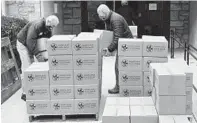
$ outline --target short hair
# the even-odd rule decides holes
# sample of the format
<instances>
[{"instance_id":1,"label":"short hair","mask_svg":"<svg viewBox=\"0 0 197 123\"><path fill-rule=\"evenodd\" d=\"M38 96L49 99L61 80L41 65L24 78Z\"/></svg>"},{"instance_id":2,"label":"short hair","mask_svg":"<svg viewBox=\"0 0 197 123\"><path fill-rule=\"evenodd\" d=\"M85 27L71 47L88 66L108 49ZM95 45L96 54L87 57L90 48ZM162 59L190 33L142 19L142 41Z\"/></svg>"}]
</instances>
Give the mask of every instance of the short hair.
<instances>
[{"instance_id":1,"label":"short hair","mask_svg":"<svg viewBox=\"0 0 197 123\"><path fill-rule=\"evenodd\" d=\"M49 21L50 25L57 26L59 24L59 20L58 17L54 15L51 15L46 18L46 23L48 23Z\"/></svg>"},{"instance_id":2,"label":"short hair","mask_svg":"<svg viewBox=\"0 0 197 123\"><path fill-rule=\"evenodd\" d=\"M103 13L107 15L110 13L110 10L107 5L103 4L99 5L99 7L97 9L97 13L99 14Z\"/></svg>"}]
</instances>

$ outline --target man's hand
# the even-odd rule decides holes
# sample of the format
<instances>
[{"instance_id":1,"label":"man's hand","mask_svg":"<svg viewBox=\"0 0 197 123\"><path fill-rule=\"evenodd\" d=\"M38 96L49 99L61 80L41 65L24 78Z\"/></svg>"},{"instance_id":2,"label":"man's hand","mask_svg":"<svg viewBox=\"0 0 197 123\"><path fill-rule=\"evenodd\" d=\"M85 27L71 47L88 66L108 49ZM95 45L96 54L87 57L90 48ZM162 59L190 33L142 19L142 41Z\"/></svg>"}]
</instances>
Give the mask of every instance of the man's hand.
<instances>
[{"instance_id":1,"label":"man's hand","mask_svg":"<svg viewBox=\"0 0 197 123\"><path fill-rule=\"evenodd\" d=\"M104 56L108 57L112 55L111 54L108 49L109 48L104 48L103 50Z\"/></svg>"}]
</instances>

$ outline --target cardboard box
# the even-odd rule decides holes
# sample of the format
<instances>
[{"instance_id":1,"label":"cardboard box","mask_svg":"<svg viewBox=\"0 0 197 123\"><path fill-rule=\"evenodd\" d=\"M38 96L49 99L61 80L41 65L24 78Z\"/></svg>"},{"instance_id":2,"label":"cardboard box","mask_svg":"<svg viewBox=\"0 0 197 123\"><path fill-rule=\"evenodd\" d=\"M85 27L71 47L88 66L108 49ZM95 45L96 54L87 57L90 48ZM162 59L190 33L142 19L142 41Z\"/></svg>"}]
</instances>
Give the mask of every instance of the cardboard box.
<instances>
[{"instance_id":1,"label":"cardboard box","mask_svg":"<svg viewBox=\"0 0 197 123\"><path fill-rule=\"evenodd\" d=\"M120 56L118 62L119 60L118 64L119 64L118 68L119 66L119 70L124 70L122 71L131 70L137 72L142 71L142 57L124 57Z\"/></svg>"},{"instance_id":2,"label":"cardboard box","mask_svg":"<svg viewBox=\"0 0 197 123\"><path fill-rule=\"evenodd\" d=\"M141 38L144 40L143 47L143 56L159 57L167 57L168 55L168 42L165 38L161 38L153 39L155 38L149 39L147 39L143 37Z\"/></svg>"},{"instance_id":3,"label":"cardboard box","mask_svg":"<svg viewBox=\"0 0 197 123\"><path fill-rule=\"evenodd\" d=\"M151 96L152 94L152 88L149 84L149 86L144 86L144 97Z\"/></svg>"},{"instance_id":4,"label":"cardboard box","mask_svg":"<svg viewBox=\"0 0 197 123\"><path fill-rule=\"evenodd\" d=\"M151 97L130 97L130 106L154 106L154 103Z\"/></svg>"},{"instance_id":5,"label":"cardboard box","mask_svg":"<svg viewBox=\"0 0 197 123\"><path fill-rule=\"evenodd\" d=\"M173 116L175 123L192 123L189 121L187 116L183 116L175 115L177 116Z\"/></svg>"},{"instance_id":6,"label":"cardboard box","mask_svg":"<svg viewBox=\"0 0 197 123\"><path fill-rule=\"evenodd\" d=\"M61 100L51 100L51 106L52 114L60 114L58 115L65 114L73 114L74 112L74 100L72 99L63 99Z\"/></svg>"},{"instance_id":7,"label":"cardboard box","mask_svg":"<svg viewBox=\"0 0 197 123\"><path fill-rule=\"evenodd\" d=\"M47 50L49 55L59 55L68 54L72 54L72 44L71 42L74 37L77 37L74 35L55 35L51 37L47 42Z\"/></svg>"},{"instance_id":8,"label":"cardboard box","mask_svg":"<svg viewBox=\"0 0 197 123\"><path fill-rule=\"evenodd\" d=\"M175 119L171 116L165 115L159 115L159 123L175 123L174 120Z\"/></svg>"},{"instance_id":9,"label":"cardboard box","mask_svg":"<svg viewBox=\"0 0 197 123\"><path fill-rule=\"evenodd\" d=\"M123 96L128 97L132 96L136 97L143 96L143 86L120 86L120 95Z\"/></svg>"},{"instance_id":10,"label":"cardboard box","mask_svg":"<svg viewBox=\"0 0 197 123\"><path fill-rule=\"evenodd\" d=\"M152 97L143 97L143 105L146 106L154 106L154 103Z\"/></svg>"},{"instance_id":11,"label":"cardboard box","mask_svg":"<svg viewBox=\"0 0 197 123\"><path fill-rule=\"evenodd\" d=\"M150 77L150 76L149 72L143 72L143 86L151 86Z\"/></svg>"},{"instance_id":12,"label":"cardboard box","mask_svg":"<svg viewBox=\"0 0 197 123\"><path fill-rule=\"evenodd\" d=\"M40 114L44 115L45 114L51 114L51 109L50 100L27 100L26 103L27 109L27 113L30 114L36 114L36 115Z\"/></svg>"},{"instance_id":13,"label":"cardboard box","mask_svg":"<svg viewBox=\"0 0 197 123\"><path fill-rule=\"evenodd\" d=\"M49 56L49 69L52 70L72 70L73 68L73 56L71 55L59 55L55 56Z\"/></svg>"},{"instance_id":14,"label":"cardboard box","mask_svg":"<svg viewBox=\"0 0 197 123\"><path fill-rule=\"evenodd\" d=\"M26 96L27 100L49 100L50 98L49 85L47 86L34 86L26 88Z\"/></svg>"},{"instance_id":15,"label":"cardboard box","mask_svg":"<svg viewBox=\"0 0 197 123\"><path fill-rule=\"evenodd\" d=\"M40 64L34 64L30 65L30 67L25 70L24 73L24 80L22 81L25 81L25 86L26 88L28 87L41 85L39 86L48 86L49 84L49 68L47 63L43 64L43 63Z\"/></svg>"},{"instance_id":16,"label":"cardboard box","mask_svg":"<svg viewBox=\"0 0 197 123\"><path fill-rule=\"evenodd\" d=\"M101 35L101 40L102 44L103 42L107 42L111 43L113 40L113 31L104 30L94 29L94 33L100 33Z\"/></svg>"},{"instance_id":17,"label":"cardboard box","mask_svg":"<svg viewBox=\"0 0 197 123\"><path fill-rule=\"evenodd\" d=\"M128 56L132 57L135 56L142 57L143 41L142 39L135 39L123 38L119 38L118 45L118 55L121 56Z\"/></svg>"},{"instance_id":18,"label":"cardboard box","mask_svg":"<svg viewBox=\"0 0 197 123\"><path fill-rule=\"evenodd\" d=\"M192 97L193 91L193 87L186 87L186 98L187 102L192 102Z\"/></svg>"},{"instance_id":19,"label":"cardboard box","mask_svg":"<svg viewBox=\"0 0 197 123\"><path fill-rule=\"evenodd\" d=\"M186 87L185 83L186 77L185 79L185 74L181 72L176 71L175 72L173 68L167 68L167 67L163 65L164 66L160 68L156 68L155 77L156 77L155 84L156 89L158 89L158 94L161 95L185 95L186 90L185 89L185 85Z\"/></svg>"},{"instance_id":20,"label":"cardboard box","mask_svg":"<svg viewBox=\"0 0 197 123\"><path fill-rule=\"evenodd\" d=\"M63 86L57 85L59 86L50 86L50 92L51 98L52 100L57 99L74 99L74 86Z\"/></svg>"},{"instance_id":21,"label":"cardboard box","mask_svg":"<svg viewBox=\"0 0 197 123\"><path fill-rule=\"evenodd\" d=\"M166 57L160 58L162 57L143 57L143 71L149 71L150 67L149 68L150 64L151 63L163 63L168 62L168 58Z\"/></svg>"},{"instance_id":22,"label":"cardboard box","mask_svg":"<svg viewBox=\"0 0 197 123\"><path fill-rule=\"evenodd\" d=\"M186 114L186 96L159 96L157 95L156 103L156 107L158 114L163 115L182 115Z\"/></svg>"},{"instance_id":23,"label":"cardboard box","mask_svg":"<svg viewBox=\"0 0 197 123\"><path fill-rule=\"evenodd\" d=\"M73 62L75 71L76 70L98 70L98 65L99 67L98 60L98 54L96 55L77 55L73 56Z\"/></svg>"},{"instance_id":24,"label":"cardboard box","mask_svg":"<svg viewBox=\"0 0 197 123\"><path fill-rule=\"evenodd\" d=\"M78 55L81 54L79 55L92 54L97 54L97 53L99 49L98 40L99 40L97 36L89 36L87 37L82 36L78 37L75 37L72 41L72 47L73 53L74 55Z\"/></svg>"},{"instance_id":25,"label":"cardboard box","mask_svg":"<svg viewBox=\"0 0 197 123\"><path fill-rule=\"evenodd\" d=\"M128 71L119 71L119 85L127 86L125 85L134 86L142 86L143 84L143 76L142 72L132 72L132 70Z\"/></svg>"},{"instance_id":26,"label":"cardboard box","mask_svg":"<svg viewBox=\"0 0 197 123\"><path fill-rule=\"evenodd\" d=\"M153 87L152 90L152 98L155 105L156 105L157 96L155 87Z\"/></svg>"},{"instance_id":27,"label":"cardboard box","mask_svg":"<svg viewBox=\"0 0 197 123\"><path fill-rule=\"evenodd\" d=\"M161 63L151 63L150 66L149 72L150 82L152 87L155 87L155 78L156 80L155 71L157 69L161 69L162 68Z\"/></svg>"},{"instance_id":28,"label":"cardboard box","mask_svg":"<svg viewBox=\"0 0 197 123\"><path fill-rule=\"evenodd\" d=\"M130 117L131 122L129 123L149 123L147 122L146 121L144 118L145 118L144 110L143 106L130 106L130 110L131 118Z\"/></svg>"},{"instance_id":29,"label":"cardboard box","mask_svg":"<svg viewBox=\"0 0 197 123\"><path fill-rule=\"evenodd\" d=\"M74 70L74 81L75 85L84 85L95 84L99 84L99 81L98 70Z\"/></svg>"},{"instance_id":30,"label":"cardboard box","mask_svg":"<svg viewBox=\"0 0 197 123\"><path fill-rule=\"evenodd\" d=\"M82 114L80 113L87 114L85 113L91 114L95 114L99 112L99 108L98 99L75 99L75 113L79 113Z\"/></svg>"},{"instance_id":31,"label":"cardboard box","mask_svg":"<svg viewBox=\"0 0 197 123\"><path fill-rule=\"evenodd\" d=\"M138 27L136 26L129 26L130 31L131 29L132 34L134 37L138 37L138 32L137 34L138 30Z\"/></svg>"},{"instance_id":32,"label":"cardboard box","mask_svg":"<svg viewBox=\"0 0 197 123\"><path fill-rule=\"evenodd\" d=\"M102 118L102 123L110 123L111 122L116 123L118 118L117 117L117 108L114 104L113 106L111 105L106 105L104 109L104 110Z\"/></svg>"},{"instance_id":33,"label":"cardboard box","mask_svg":"<svg viewBox=\"0 0 197 123\"><path fill-rule=\"evenodd\" d=\"M192 112L193 108L193 103L191 102L186 102L186 115L192 115L193 114L193 110Z\"/></svg>"},{"instance_id":34,"label":"cardboard box","mask_svg":"<svg viewBox=\"0 0 197 123\"><path fill-rule=\"evenodd\" d=\"M74 84L73 75L73 70L51 70L49 71L50 79L50 85L72 85Z\"/></svg>"},{"instance_id":35,"label":"cardboard box","mask_svg":"<svg viewBox=\"0 0 197 123\"><path fill-rule=\"evenodd\" d=\"M144 123L158 123L158 116L157 112L155 108L155 106L144 106L144 111L145 115L144 119L146 122Z\"/></svg>"},{"instance_id":36,"label":"cardboard box","mask_svg":"<svg viewBox=\"0 0 197 123\"><path fill-rule=\"evenodd\" d=\"M127 97L108 97L107 96L105 105L119 106L129 106L130 104L129 105L130 99Z\"/></svg>"},{"instance_id":37,"label":"cardboard box","mask_svg":"<svg viewBox=\"0 0 197 123\"><path fill-rule=\"evenodd\" d=\"M117 121L115 122L120 123L130 123L130 111L129 106L118 106L117 109ZM109 121L108 123L110 123Z\"/></svg>"},{"instance_id":38,"label":"cardboard box","mask_svg":"<svg viewBox=\"0 0 197 123\"><path fill-rule=\"evenodd\" d=\"M118 102L117 103L117 98L119 97L107 97L106 100L105 105L108 106L116 106Z\"/></svg>"},{"instance_id":39,"label":"cardboard box","mask_svg":"<svg viewBox=\"0 0 197 123\"><path fill-rule=\"evenodd\" d=\"M98 98L99 94L99 90L98 85L76 85L75 88L75 98L78 99L93 98Z\"/></svg>"}]
</instances>

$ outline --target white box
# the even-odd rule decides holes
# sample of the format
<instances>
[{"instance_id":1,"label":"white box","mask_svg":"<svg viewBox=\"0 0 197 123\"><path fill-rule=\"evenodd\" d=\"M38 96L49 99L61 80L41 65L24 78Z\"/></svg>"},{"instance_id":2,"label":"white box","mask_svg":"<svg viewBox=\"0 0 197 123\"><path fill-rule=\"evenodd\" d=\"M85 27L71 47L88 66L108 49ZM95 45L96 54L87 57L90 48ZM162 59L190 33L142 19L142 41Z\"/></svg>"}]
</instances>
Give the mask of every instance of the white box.
<instances>
[{"instance_id":1,"label":"white box","mask_svg":"<svg viewBox=\"0 0 197 123\"><path fill-rule=\"evenodd\" d=\"M27 109L27 113L30 114L36 114L36 115L40 114L44 115L45 114L51 114L51 109L50 100L27 100L26 103Z\"/></svg>"},{"instance_id":2,"label":"white box","mask_svg":"<svg viewBox=\"0 0 197 123\"><path fill-rule=\"evenodd\" d=\"M158 115L156 110L154 106L144 106L144 111L145 115L144 119L146 122L144 123L158 123Z\"/></svg>"},{"instance_id":3,"label":"white box","mask_svg":"<svg viewBox=\"0 0 197 123\"><path fill-rule=\"evenodd\" d=\"M73 56L73 62L75 71L76 70L98 70L98 65L99 67L98 60L98 54L96 55L77 55Z\"/></svg>"},{"instance_id":4,"label":"white box","mask_svg":"<svg viewBox=\"0 0 197 123\"><path fill-rule=\"evenodd\" d=\"M130 123L130 111L129 106L118 106L117 109L117 119L116 123ZM110 123L109 121L108 123Z\"/></svg>"},{"instance_id":5,"label":"white box","mask_svg":"<svg viewBox=\"0 0 197 123\"><path fill-rule=\"evenodd\" d=\"M78 36L80 37L75 37L72 41L72 47L73 53L74 55L79 54L77 55L81 54L79 55L84 54L82 55L87 54L97 54L97 53L99 49L98 40L99 40L97 36L90 36L86 37L82 36Z\"/></svg>"},{"instance_id":6,"label":"white box","mask_svg":"<svg viewBox=\"0 0 197 123\"><path fill-rule=\"evenodd\" d=\"M50 79L50 85L72 85L74 84L73 77L73 70L51 70L49 71Z\"/></svg>"},{"instance_id":7,"label":"white box","mask_svg":"<svg viewBox=\"0 0 197 123\"><path fill-rule=\"evenodd\" d=\"M158 96L157 94L156 107L158 114L163 115L182 115L186 114L186 96Z\"/></svg>"},{"instance_id":8,"label":"white box","mask_svg":"<svg viewBox=\"0 0 197 123\"><path fill-rule=\"evenodd\" d=\"M49 85L47 86L34 86L26 88L26 96L27 100L49 100L50 98Z\"/></svg>"},{"instance_id":9,"label":"white box","mask_svg":"<svg viewBox=\"0 0 197 123\"><path fill-rule=\"evenodd\" d=\"M130 97L134 96L135 97L143 96L143 86L120 86L120 94L121 96Z\"/></svg>"},{"instance_id":10,"label":"white box","mask_svg":"<svg viewBox=\"0 0 197 123\"><path fill-rule=\"evenodd\" d=\"M82 114L80 113L86 114L86 113L90 114L94 114L98 113L99 109L98 99L75 99L75 113L79 113Z\"/></svg>"},{"instance_id":11,"label":"white box","mask_svg":"<svg viewBox=\"0 0 197 123\"><path fill-rule=\"evenodd\" d=\"M144 86L144 97L151 96L152 94L152 88L149 84L149 86Z\"/></svg>"},{"instance_id":12,"label":"white box","mask_svg":"<svg viewBox=\"0 0 197 123\"><path fill-rule=\"evenodd\" d=\"M98 70L74 70L74 81L75 85L82 85L95 84L99 84Z\"/></svg>"},{"instance_id":13,"label":"white box","mask_svg":"<svg viewBox=\"0 0 197 123\"><path fill-rule=\"evenodd\" d=\"M158 94L161 95L185 95L186 90L185 89L185 79L186 81L185 76L185 74L181 72L174 71L173 68L171 69L166 68L163 64L163 67L159 68L156 68L155 76L156 78L155 82L155 86L158 91Z\"/></svg>"},{"instance_id":14,"label":"white box","mask_svg":"<svg viewBox=\"0 0 197 123\"><path fill-rule=\"evenodd\" d=\"M142 71L142 57L124 57L120 56L118 62L119 66L118 64L119 68L119 70L123 70L123 71L127 70L131 70L137 72Z\"/></svg>"},{"instance_id":15,"label":"white box","mask_svg":"<svg viewBox=\"0 0 197 123\"><path fill-rule=\"evenodd\" d=\"M73 69L73 56L71 55L60 55L56 56L49 56L49 69L52 70L69 70Z\"/></svg>"},{"instance_id":16,"label":"white box","mask_svg":"<svg viewBox=\"0 0 197 123\"><path fill-rule=\"evenodd\" d=\"M134 86L142 86L143 84L143 76L142 72L132 72L132 70L128 71L119 71L119 85L127 86L125 85Z\"/></svg>"},{"instance_id":17,"label":"white box","mask_svg":"<svg viewBox=\"0 0 197 123\"><path fill-rule=\"evenodd\" d=\"M175 123L174 120L173 116L163 115L159 115L159 123Z\"/></svg>"},{"instance_id":18,"label":"white box","mask_svg":"<svg viewBox=\"0 0 197 123\"><path fill-rule=\"evenodd\" d=\"M152 97L143 97L143 105L146 106L154 106L154 103Z\"/></svg>"},{"instance_id":19,"label":"white box","mask_svg":"<svg viewBox=\"0 0 197 123\"><path fill-rule=\"evenodd\" d=\"M51 100L51 106L52 114L60 114L58 115L65 114L73 114L74 112L74 100L72 99L64 99L62 100Z\"/></svg>"},{"instance_id":20,"label":"white box","mask_svg":"<svg viewBox=\"0 0 197 123\"><path fill-rule=\"evenodd\" d=\"M103 114L102 119L102 123L112 123L110 122L115 123L117 122L117 106L113 105L114 106L110 105L105 105Z\"/></svg>"},{"instance_id":21,"label":"white box","mask_svg":"<svg viewBox=\"0 0 197 123\"><path fill-rule=\"evenodd\" d=\"M188 119L188 117L183 115L184 116L179 116L178 114L177 116L173 116L175 123L191 123Z\"/></svg>"},{"instance_id":22,"label":"white box","mask_svg":"<svg viewBox=\"0 0 197 123\"><path fill-rule=\"evenodd\" d=\"M55 35L51 37L47 42L47 50L49 55L59 55L68 54L72 54L72 42L71 44L72 39L76 36L74 35Z\"/></svg>"},{"instance_id":23,"label":"white box","mask_svg":"<svg viewBox=\"0 0 197 123\"><path fill-rule=\"evenodd\" d=\"M150 76L149 72L143 72L143 86L152 86L150 79Z\"/></svg>"},{"instance_id":24,"label":"white box","mask_svg":"<svg viewBox=\"0 0 197 123\"><path fill-rule=\"evenodd\" d=\"M99 90L98 85L76 85L75 88L75 98L78 99L93 98L98 98L99 94Z\"/></svg>"},{"instance_id":25,"label":"white box","mask_svg":"<svg viewBox=\"0 0 197 123\"><path fill-rule=\"evenodd\" d=\"M162 69L161 63L151 63L150 65L149 74L150 82L152 87L155 87L155 80L156 78L155 73L155 69Z\"/></svg>"},{"instance_id":26,"label":"white box","mask_svg":"<svg viewBox=\"0 0 197 123\"><path fill-rule=\"evenodd\" d=\"M100 33L101 35L101 40L102 44L103 42L107 42L111 43L113 40L113 31L109 31L105 30L94 29L94 33Z\"/></svg>"},{"instance_id":27,"label":"white box","mask_svg":"<svg viewBox=\"0 0 197 123\"><path fill-rule=\"evenodd\" d=\"M74 99L74 86L69 86L71 85L67 86L63 86L57 85L59 86L50 86L50 92L52 101L54 99Z\"/></svg>"},{"instance_id":28,"label":"white box","mask_svg":"<svg viewBox=\"0 0 197 123\"><path fill-rule=\"evenodd\" d=\"M137 56L142 57L143 45L143 40L141 39L135 39L123 38L119 38L118 45L118 55L121 56L130 56L134 57L132 56Z\"/></svg>"},{"instance_id":29,"label":"white box","mask_svg":"<svg viewBox=\"0 0 197 123\"><path fill-rule=\"evenodd\" d=\"M42 63L38 64L34 64L30 65L30 67L25 70L24 73L24 80L22 81L25 81L25 86L26 88L32 86L49 86L49 68L47 63L44 64Z\"/></svg>"},{"instance_id":30,"label":"white box","mask_svg":"<svg viewBox=\"0 0 197 123\"><path fill-rule=\"evenodd\" d=\"M130 118L131 122L129 123L149 123L147 122L146 122L145 118L144 120L145 115L143 106L130 106L130 108L131 120Z\"/></svg>"},{"instance_id":31,"label":"white box","mask_svg":"<svg viewBox=\"0 0 197 123\"><path fill-rule=\"evenodd\" d=\"M168 42L167 40L163 38L153 39L146 39L142 37L143 41L144 39L143 48L143 56L159 57L167 57L168 55Z\"/></svg>"},{"instance_id":32,"label":"white box","mask_svg":"<svg viewBox=\"0 0 197 123\"><path fill-rule=\"evenodd\" d=\"M136 37L138 36L138 32L137 34L138 30L138 27L136 26L129 26L129 28L131 31L133 36Z\"/></svg>"},{"instance_id":33,"label":"white box","mask_svg":"<svg viewBox=\"0 0 197 123\"><path fill-rule=\"evenodd\" d=\"M162 57L143 57L143 71L149 71L150 67L149 69L150 63L163 63L168 62L168 58L166 57L160 58Z\"/></svg>"},{"instance_id":34,"label":"white box","mask_svg":"<svg viewBox=\"0 0 197 123\"><path fill-rule=\"evenodd\" d=\"M152 98L150 97L130 97L130 106L154 106L154 103Z\"/></svg>"},{"instance_id":35,"label":"white box","mask_svg":"<svg viewBox=\"0 0 197 123\"><path fill-rule=\"evenodd\" d=\"M108 106L116 106L117 104L117 97L107 97L106 100L105 105Z\"/></svg>"},{"instance_id":36,"label":"white box","mask_svg":"<svg viewBox=\"0 0 197 123\"><path fill-rule=\"evenodd\" d=\"M106 100L105 106L106 105L119 106L129 106L130 99L127 97L107 97Z\"/></svg>"}]
</instances>

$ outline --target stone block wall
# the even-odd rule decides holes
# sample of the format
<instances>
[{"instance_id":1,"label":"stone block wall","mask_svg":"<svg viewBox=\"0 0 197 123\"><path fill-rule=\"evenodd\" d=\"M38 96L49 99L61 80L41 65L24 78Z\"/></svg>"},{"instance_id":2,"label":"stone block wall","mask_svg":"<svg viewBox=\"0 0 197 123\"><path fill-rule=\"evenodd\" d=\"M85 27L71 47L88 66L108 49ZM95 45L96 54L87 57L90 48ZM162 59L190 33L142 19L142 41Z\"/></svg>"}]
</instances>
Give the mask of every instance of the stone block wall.
<instances>
[{"instance_id":1,"label":"stone block wall","mask_svg":"<svg viewBox=\"0 0 197 123\"><path fill-rule=\"evenodd\" d=\"M6 14L7 16L11 16L15 17L24 18L30 21L35 20L41 17L40 1L7 1L5 2L6 10Z\"/></svg>"},{"instance_id":2,"label":"stone block wall","mask_svg":"<svg viewBox=\"0 0 197 123\"><path fill-rule=\"evenodd\" d=\"M63 28L64 34L79 34L81 31L81 2L79 1L65 1L64 3L63 1L62 7L63 5L62 9L63 7L63 23L64 27Z\"/></svg>"},{"instance_id":3,"label":"stone block wall","mask_svg":"<svg viewBox=\"0 0 197 123\"><path fill-rule=\"evenodd\" d=\"M170 26L171 30L174 30L177 34L176 39L181 42L185 41L183 40L188 41L189 39L189 7L190 9L189 1L171 1L170 10L171 8L170 17ZM182 47L177 43L175 43L175 47L178 48Z\"/></svg>"}]
</instances>

